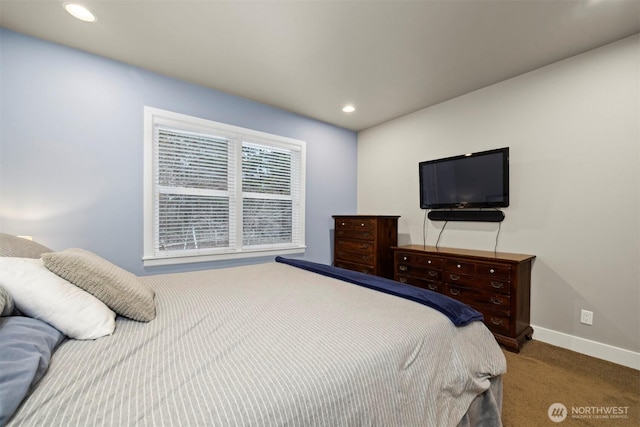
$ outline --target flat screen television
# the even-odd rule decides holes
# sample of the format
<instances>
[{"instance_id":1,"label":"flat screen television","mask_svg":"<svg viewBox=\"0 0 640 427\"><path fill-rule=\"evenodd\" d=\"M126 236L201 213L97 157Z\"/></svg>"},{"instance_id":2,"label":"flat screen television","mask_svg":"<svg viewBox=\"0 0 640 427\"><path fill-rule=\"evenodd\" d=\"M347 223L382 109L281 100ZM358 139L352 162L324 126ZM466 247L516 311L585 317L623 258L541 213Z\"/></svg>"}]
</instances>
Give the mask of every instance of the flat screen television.
<instances>
[{"instance_id":1,"label":"flat screen television","mask_svg":"<svg viewBox=\"0 0 640 427\"><path fill-rule=\"evenodd\" d=\"M509 147L420 162L419 164L420 208L425 209L495 208L509 206Z\"/></svg>"}]
</instances>

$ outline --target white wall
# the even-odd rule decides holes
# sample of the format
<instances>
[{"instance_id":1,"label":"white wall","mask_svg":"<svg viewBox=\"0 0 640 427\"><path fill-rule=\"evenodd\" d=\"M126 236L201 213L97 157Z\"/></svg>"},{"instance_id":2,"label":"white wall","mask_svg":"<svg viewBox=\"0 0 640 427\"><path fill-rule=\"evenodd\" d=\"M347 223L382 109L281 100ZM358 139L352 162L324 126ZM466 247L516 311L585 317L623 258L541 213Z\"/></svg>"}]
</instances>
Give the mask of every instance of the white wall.
<instances>
[{"instance_id":1,"label":"white wall","mask_svg":"<svg viewBox=\"0 0 640 427\"><path fill-rule=\"evenodd\" d=\"M548 336L566 337L555 343L571 347L567 340L605 344L637 358L640 347L640 210L639 170L640 166L640 39L638 35L554 64L361 132L358 138L358 213L401 214L399 225L400 244L422 244L424 212L418 208L418 161L508 146L510 147L511 206L504 209L506 220L501 224L497 251L533 254L537 256L533 270L530 321ZM492 223L460 223L450 222L442 234L440 246L493 250L499 225ZM427 244L435 244L443 222L428 222ZM594 311L594 326L579 324L579 313L582 308Z\"/></svg>"}]
</instances>

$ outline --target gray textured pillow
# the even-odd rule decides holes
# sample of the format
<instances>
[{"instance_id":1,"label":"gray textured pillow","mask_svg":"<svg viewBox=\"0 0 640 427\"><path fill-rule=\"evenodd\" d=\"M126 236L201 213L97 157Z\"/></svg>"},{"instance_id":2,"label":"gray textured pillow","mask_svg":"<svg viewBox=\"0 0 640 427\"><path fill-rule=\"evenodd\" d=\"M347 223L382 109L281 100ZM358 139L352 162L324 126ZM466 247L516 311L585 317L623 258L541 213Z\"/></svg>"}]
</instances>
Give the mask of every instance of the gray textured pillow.
<instances>
[{"instance_id":1,"label":"gray textured pillow","mask_svg":"<svg viewBox=\"0 0 640 427\"><path fill-rule=\"evenodd\" d=\"M22 238L4 233L0 233L0 256L7 257L34 258L40 258L41 254L46 252L50 252L52 250L38 243Z\"/></svg>"},{"instance_id":2,"label":"gray textured pillow","mask_svg":"<svg viewBox=\"0 0 640 427\"><path fill-rule=\"evenodd\" d=\"M0 317L9 316L13 313L14 309L14 302L12 297L7 290L0 286Z\"/></svg>"},{"instance_id":3,"label":"gray textured pillow","mask_svg":"<svg viewBox=\"0 0 640 427\"><path fill-rule=\"evenodd\" d=\"M49 270L93 295L118 314L139 321L149 321L155 318L154 290L136 276L116 266L91 252L76 248L71 248L63 251L42 254L42 258L45 265Z\"/></svg>"}]
</instances>

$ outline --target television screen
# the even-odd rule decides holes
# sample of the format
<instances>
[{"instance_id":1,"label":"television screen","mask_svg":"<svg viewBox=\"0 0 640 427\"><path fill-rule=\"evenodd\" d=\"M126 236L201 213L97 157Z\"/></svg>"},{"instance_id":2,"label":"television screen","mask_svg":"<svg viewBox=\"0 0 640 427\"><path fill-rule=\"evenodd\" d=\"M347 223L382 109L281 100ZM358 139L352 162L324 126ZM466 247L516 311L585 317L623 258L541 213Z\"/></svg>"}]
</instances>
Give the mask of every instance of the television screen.
<instances>
[{"instance_id":1,"label":"television screen","mask_svg":"<svg viewBox=\"0 0 640 427\"><path fill-rule=\"evenodd\" d=\"M425 209L468 208L503 207L509 206L509 147L498 149L421 162L419 164L420 196L420 208Z\"/></svg>"}]
</instances>

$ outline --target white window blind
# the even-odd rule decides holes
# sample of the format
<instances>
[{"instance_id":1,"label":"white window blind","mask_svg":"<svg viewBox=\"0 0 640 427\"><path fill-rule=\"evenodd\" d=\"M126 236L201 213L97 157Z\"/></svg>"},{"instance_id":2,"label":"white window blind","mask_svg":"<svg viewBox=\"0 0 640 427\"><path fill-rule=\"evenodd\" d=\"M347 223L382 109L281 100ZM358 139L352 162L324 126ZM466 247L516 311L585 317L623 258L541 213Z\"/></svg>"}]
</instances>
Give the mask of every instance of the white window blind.
<instances>
[{"instance_id":1,"label":"white window blind","mask_svg":"<svg viewBox=\"0 0 640 427\"><path fill-rule=\"evenodd\" d=\"M291 178L298 176L299 152L279 149L257 144L244 143L242 150L243 246L268 246L294 244L299 244L298 224L299 212L299 181Z\"/></svg>"},{"instance_id":2,"label":"white window blind","mask_svg":"<svg viewBox=\"0 0 640 427\"><path fill-rule=\"evenodd\" d=\"M304 142L146 107L145 114L145 265L152 265L222 259L234 257L299 252L304 250Z\"/></svg>"},{"instance_id":3,"label":"white window blind","mask_svg":"<svg viewBox=\"0 0 640 427\"><path fill-rule=\"evenodd\" d=\"M186 254L190 251L198 253L205 249L235 247L235 234L230 219L234 214L234 177L235 161L232 143L229 139L212 135L200 134L157 126L154 137L156 153L155 182L157 190L155 224L156 231L155 253L182 251Z\"/></svg>"}]
</instances>

